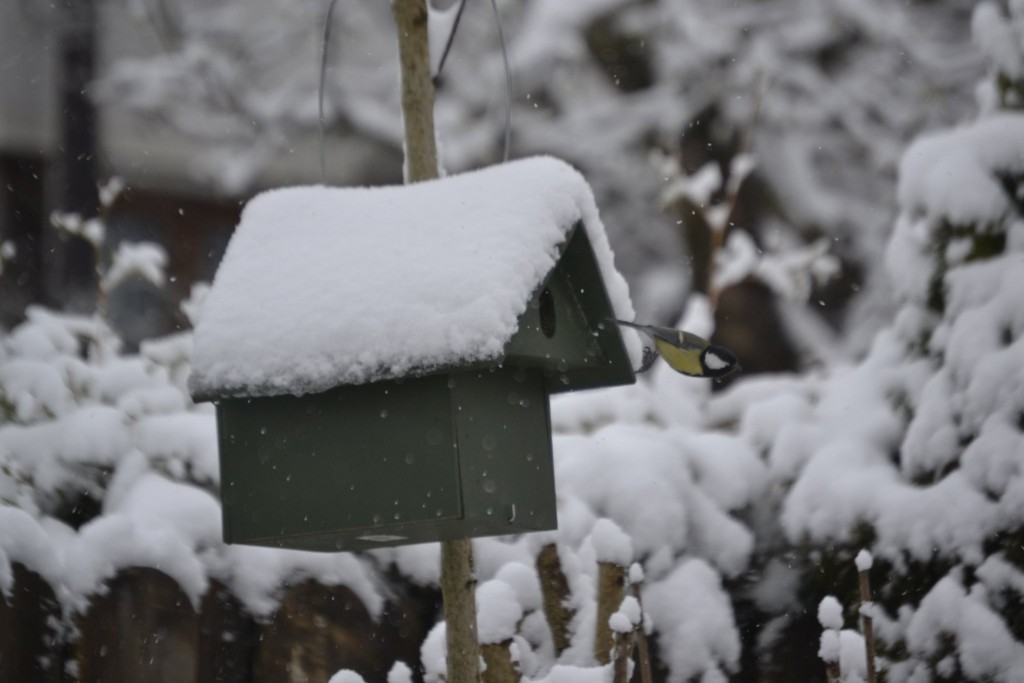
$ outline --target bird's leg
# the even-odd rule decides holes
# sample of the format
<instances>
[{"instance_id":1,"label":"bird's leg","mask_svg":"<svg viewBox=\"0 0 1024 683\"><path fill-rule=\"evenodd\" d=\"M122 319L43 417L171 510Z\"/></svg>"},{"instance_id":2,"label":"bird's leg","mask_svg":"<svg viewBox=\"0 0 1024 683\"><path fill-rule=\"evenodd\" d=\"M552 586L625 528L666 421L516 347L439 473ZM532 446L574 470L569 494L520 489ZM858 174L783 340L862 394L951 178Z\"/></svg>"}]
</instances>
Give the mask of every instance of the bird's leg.
<instances>
[{"instance_id":1,"label":"bird's leg","mask_svg":"<svg viewBox=\"0 0 1024 683\"><path fill-rule=\"evenodd\" d=\"M659 354L657 352L655 348L648 346L644 346L643 349L642 362L640 368L636 371L638 374L649 370L655 362Z\"/></svg>"}]
</instances>

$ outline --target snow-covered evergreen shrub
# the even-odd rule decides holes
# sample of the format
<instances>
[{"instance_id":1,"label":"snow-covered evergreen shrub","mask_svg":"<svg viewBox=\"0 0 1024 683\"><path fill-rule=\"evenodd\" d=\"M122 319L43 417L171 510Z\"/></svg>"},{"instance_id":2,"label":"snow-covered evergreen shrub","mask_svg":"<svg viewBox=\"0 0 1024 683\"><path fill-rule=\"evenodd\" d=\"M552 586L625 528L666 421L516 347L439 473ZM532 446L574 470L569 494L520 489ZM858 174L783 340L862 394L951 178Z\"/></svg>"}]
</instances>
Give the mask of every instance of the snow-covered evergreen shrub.
<instances>
[{"instance_id":1,"label":"snow-covered evergreen shrub","mask_svg":"<svg viewBox=\"0 0 1024 683\"><path fill-rule=\"evenodd\" d=\"M832 371L824 380L773 398L776 410L790 404L800 420L780 420L764 443L774 481L785 489L781 519L786 538L797 545L805 574L801 581L804 600L835 590L855 591L852 557L864 542L873 547L877 633L890 681L1020 681L1024 674L1024 398L1024 114L1005 108L988 108L975 122L919 137L902 156L898 194L901 210L886 251L886 266L899 307L894 323L879 332L867 357L857 367ZM990 4L979 5L974 22L981 43L1000 58L993 79L980 92L1001 92L996 104L1013 102L1007 75L1020 74L1021 4L1011 2L1014 22L998 32L1003 43L994 44ZM753 417L770 408L766 402L746 412L741 431L757 439L764 420ZM1008 46L1015 46L1018 62L1010 63Z\"/></svg>"},{"instance_id":2,"label":"snow-covered evergreen shrub","mask_svg":"<svg viewBox=\"0 0 1024 683\"><path fill-rule=\"evenodd\" d=\"M212 578L223 582L256 617L272 614L284 582L313 578L327 585L344 584L353 589L372 614L378 614L384 602L377 579L366 562L347 554L328 555L225 546L221 539L215 421L210 405L193 405L184 384L189 371L190 332L143 343L138 354L122 354L119 340L99 317L61 314L41 308L30 308L25 322L0 338L0 590L8 593L12 587L11 563L18 562L42 576L51 585L69 619L88 607L91 596L102 592L119 571L132 567L155 567L175 580L197 607ZM195 312L195 302L186 302L187 310Z\"/></svg>"}]
</instances>

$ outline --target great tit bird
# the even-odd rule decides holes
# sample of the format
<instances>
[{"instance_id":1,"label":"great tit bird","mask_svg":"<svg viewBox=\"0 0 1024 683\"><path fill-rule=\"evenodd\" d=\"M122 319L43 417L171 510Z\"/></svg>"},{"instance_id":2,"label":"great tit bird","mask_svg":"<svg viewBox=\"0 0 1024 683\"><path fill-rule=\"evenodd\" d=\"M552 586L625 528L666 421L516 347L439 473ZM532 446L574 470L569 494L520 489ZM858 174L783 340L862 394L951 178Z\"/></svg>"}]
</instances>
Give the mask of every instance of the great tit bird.
<instances>
[{"instance_id":1,"label":"great tit bird","mask_svg":"<svg viewBox=\"0 0 1024 683\"><path fill-rule=\"evenodd\" d=\"M695 334L670 328L639 324L618 320L613 320L618 324L636 329L648 337L653 343L653 347L645 345L642 364L638 372L649 370L659 354L675 370L683 375L721 379L742 369L734 354L724 347L712 344Z\"/></svg>"}]
</instances>

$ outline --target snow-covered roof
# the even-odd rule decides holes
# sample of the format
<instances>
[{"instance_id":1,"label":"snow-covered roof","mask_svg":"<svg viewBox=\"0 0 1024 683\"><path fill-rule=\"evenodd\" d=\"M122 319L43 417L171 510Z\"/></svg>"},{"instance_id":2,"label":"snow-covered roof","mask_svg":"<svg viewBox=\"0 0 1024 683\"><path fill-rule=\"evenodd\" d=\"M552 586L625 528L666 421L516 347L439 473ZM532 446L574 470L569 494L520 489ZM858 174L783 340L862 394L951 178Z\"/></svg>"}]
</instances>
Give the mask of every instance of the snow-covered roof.
<instances>
[{"instance_id":1,"label":"snow-covered roof","mask_svg":"<svg viewBox=\"0 0 1024 683\"><path fill-rule=\"evenodd\" d=\"M632 320L633 310L625 281L614 267L612 254L591 190L581 175L565 162L549 157L536 157L414 185L367 188L295 187L264 192L248 203L218 271L196 327L190 388L196 396L255 396L308 393L500 357L533 293L556 264L560 248L576 221L583 220L616 317Z\"/></svg>"}]
</instances>

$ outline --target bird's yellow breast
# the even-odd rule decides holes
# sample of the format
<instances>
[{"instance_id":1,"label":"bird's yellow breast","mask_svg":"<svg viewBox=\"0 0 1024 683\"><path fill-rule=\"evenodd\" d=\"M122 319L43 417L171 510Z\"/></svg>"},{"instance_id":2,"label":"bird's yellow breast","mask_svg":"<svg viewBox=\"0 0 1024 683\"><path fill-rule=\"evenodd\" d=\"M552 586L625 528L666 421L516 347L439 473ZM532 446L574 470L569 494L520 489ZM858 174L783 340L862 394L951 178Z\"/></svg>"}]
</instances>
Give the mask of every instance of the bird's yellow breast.
<instances>
[{"instance_id":1,"label":"bird's yellow breast","mask_svg":"<svg viewBox=\"0 0 1024 683\"><path fill-rule=\"evenodd\" d=\"M700 351L692 349L683 349L675 346L659 338L655 338L655 343L660 354L671 367L677 371L684 374L694 376L703 376L703 371L699 361Z\"/></svg>"}]
</instances>

